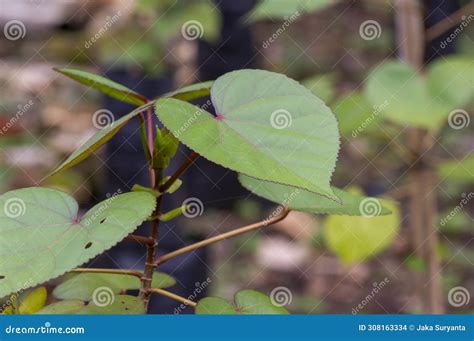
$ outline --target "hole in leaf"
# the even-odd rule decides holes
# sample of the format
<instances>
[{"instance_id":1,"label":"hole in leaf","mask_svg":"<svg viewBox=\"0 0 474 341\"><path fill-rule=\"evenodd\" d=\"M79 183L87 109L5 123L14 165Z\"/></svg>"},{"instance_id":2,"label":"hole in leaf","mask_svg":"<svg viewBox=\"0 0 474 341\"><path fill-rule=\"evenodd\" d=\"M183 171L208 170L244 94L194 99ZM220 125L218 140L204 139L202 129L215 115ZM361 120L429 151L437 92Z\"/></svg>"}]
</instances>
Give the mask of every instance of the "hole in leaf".
<instances>
[{"instance_id":1,"label":"hole in leaf","mask_svg":"<svg viewBox=\"0 0 474 341\"><path fill-rule=\"evenodd\" d=\"M103 224L106 220L107 218L104 218L98 223Z\"/></svg>"},{"instance_id":2,"label":"hole in leaf","mask_svg":"<svg viewBox=\"0 0 474 341\"><path fill-rule=\"evenodd\" d=\"M88 242L85 246L84 248L87 249L91 247L92 246L92 242Z\"/></svg>"},{"instance_id":3,"label":"hole in leaf","mask_svg":"<svg viewBox=\"0 0 474 341\"><path fill-rule=\"evenodd\" d=\"M126 308L124 309L128 311L130 309L128 307L124 307Z\"/></svg>"},{"instance_id":4,"label":"hole in leaf","mask_svg":"<svg viewBox=\"0 0 474 341\"><path fill-rule=\"evenodd\" d=\"M0 276L0 280L5 279L5 276L1 275Z\"/></svg>"}]
</instances>

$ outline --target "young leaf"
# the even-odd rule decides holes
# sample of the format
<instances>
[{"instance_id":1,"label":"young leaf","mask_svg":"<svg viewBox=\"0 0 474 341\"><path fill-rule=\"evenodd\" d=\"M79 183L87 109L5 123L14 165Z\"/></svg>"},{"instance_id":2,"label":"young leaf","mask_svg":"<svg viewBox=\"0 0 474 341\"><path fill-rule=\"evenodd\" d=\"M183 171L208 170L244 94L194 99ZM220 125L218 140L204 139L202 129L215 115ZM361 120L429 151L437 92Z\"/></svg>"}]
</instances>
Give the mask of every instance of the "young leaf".
<instances>
[{"instance_id":1,"label":"young leaf","mask_svg":"<svg viewBox=\"0 0 474 341\"><path fill-rule=\"evenodd\" d=\"M136 277L128 275L118 274L94 273L82 273L70 277L62 283L57 286L52 293L54 297L64 300L76 299L88 301L92 298L95 290L101 287L108 287L113 293L118 294L124 290L132 290L140 288L140 280ZM159 272L153 273L152 288L166 288L175 285L175 280L169 275Z\"/></svg>"},{"instance_id":2,"label":"young leaf","mask_svg":"<svg viewBox=\"0 0 474 341\"><path fill-rule=\"evenodd\" d=\"M222 298L210 297L205 298L199 301L196 307L196 314L288 314L288 311L282 306L275 304L272 301L270 297L260 292L253 290L242 290L244 291L237 292L234 299L235 301L235 307Z\"/></svg>"},{"instance_id":3,"label":"young leaf","mask_svg":"<svg viewBox=\"0 0 474 341\"><path fill-rule=\"evenodd\" d=\"M156 113L165 126L182 142L205 158L230 169L258 178L299 187L337 200L331 189L329 184L338 154L339 138L336 119L329 108L318 98L300 84L282 75L262 70L241 70L226 74L215 81L211 90L211 99L217 113L216 117L191 104L171 98L163 98L156 101Z\"/></svg>"},{"instance_id":4,"label":"young leaf","mask_svg":"<svg viewBox=\"0 0 474 341\"><path fill-rule=\"evenodd\" d=\"M47 296L47 291L45 287L39 287L27 293L26 297L23 298L18 308L19 314L33 314L43 308L46 302Z\"/></svg>"},{"instance_id":5,"label":"young leaf","mask_svg":"<svg viewBox=\"0 0 474 341\"><path fill-rule=\"evenodd\" d=\"M427 75L427 82L430 93L434 98L438 98L442 101L450 105L453 109L461 107L474 98L474 63L471 58L456 56L452 56L439 59L430 64Z\"/></svg>"},{"instance_id":6,"label":"young leaf","mask_svg":"<svg viewBox=\"0 0 474 341\"><path fill-rule=\"evenodd\" d=\"M91 301L87 306L82 300L67 300L58 302L47 306L38 312L36 314L143 314L145 313L143 301L136 297L127 295L113 295L111 296L107 296L106 300L97 302Z\"/></svg>"},{"instance_id":7,"label":"young leaf","mask_svg":"<svg viewBox=\"0 0 474 341\"><path fill-rule=\"evenodd\" d=\"M133 192L114 196L96 205L83 216L78 218L78 205L74 198L63 192L46 188L26 188L8 192L0 196L0 297L27 287L31 287L63 274L115 245L138 227L154 210L156 204L154 195L143 192Z\"/></svg>"},{"instance_id":8,"label":"young leaf","mask_svg":"<svg viewBox=\"0 0 474 341\"><path fill-rule=\"evenodd\" d=\"M336 2L338 0L306 0L302 1L274 0L260 0L259 2L248 16L250 22L268 19L279 20L287 20L288 17L295 16L297 17L306 13L321 9Z\"/></svg>"},{"instance_id":9,"label":"young leaf","mask_svg":"<svg viewBox=\"0 0 474 341\"><path fill-rule=\"evenodd\" d=\"M345 263L351 263L363 261L372 256L380 252L388 246L395 237L399 229L400 220L398 208L395 204L385 201L381 201L392 211L392 215L380 216L372 216L372 215L356 217L340 216L330 216L326 218L323 228L323 234L329 249L333 251ZM377 203L367 201L364 209L367 213L371 213L371 207Z\"/></svg>"},{"instance_id":10,"label":"young leaf","mask_svg":"<svg viewBox=\"0 0 474 341\"><path fill-rule=\"evenodd\" d=\"M308 191L290 186L275 183L261 180L240 174L239 179L240 183L247 189L257 195L276 203L284 205L292 210L320 214L348 215L355 216L365 215L362 204L368 200L373 200L378 203L378 199L360 196L332 187L334 194L338 196L342 203L338 203L322 196ZM379 205L374 215L386 215L392 213L388 209L382 206L379 201Z\"/></svg>"},{"instance_id":11,"label":"young leaf","mask_svg":"<svg viewBox=\"0 0 474 341\"><path fill-rule=\"evenodd\" d=\"M137 108L137 109L126 115L109 125L99 131L88 140L81 146L77 149L59 166L50 174L50 176L74 166L86 158L97 150L113 137L118 131L134 117L144 110L143 108Z\"/></svg>"},{"instance_id":12,"label":"young leaf","mask_svg":"<svg viewBox=\"0 0 474 341\"><path fill-rule=\"evenodd\" d=\"M409 124L418 127L434 130L438 128L448 116L451 110L450 106L431 96L429 92L425 81L417 72L413 67L402 62L391 61L377 67L368 77L365 92L367 98L372 105L379 107L386 103L388 104L383 107L382 113L389 119L395 122L403 124Z\"/></svg>"},{"instance_id":13,"label":"young leaf","mask_svg":"<svg viewBox=\"0 0 474 341\"><path fill-rule=\"evenodd\" d=\"M126 87L102 76L94 74L84 71L75 69L63 68L64 69L56 68L54 70L67 76L83 84L93 88L120 101L140 106L147 102L147 98Z\"/></svg>"},{"instance_id":14,"label":"young leaf","mask_svg":"<svg viewBox=\"0 0 474 341\"><path fill-rule=\"evenodd\" d=\"M214 81L208 81L204 82L188 85L171 92L165 94L159 97L170 97L185 101L192 101L192 100L207 96L210 94L210 90L212 85Z\"/></svg>"}]
</instances>

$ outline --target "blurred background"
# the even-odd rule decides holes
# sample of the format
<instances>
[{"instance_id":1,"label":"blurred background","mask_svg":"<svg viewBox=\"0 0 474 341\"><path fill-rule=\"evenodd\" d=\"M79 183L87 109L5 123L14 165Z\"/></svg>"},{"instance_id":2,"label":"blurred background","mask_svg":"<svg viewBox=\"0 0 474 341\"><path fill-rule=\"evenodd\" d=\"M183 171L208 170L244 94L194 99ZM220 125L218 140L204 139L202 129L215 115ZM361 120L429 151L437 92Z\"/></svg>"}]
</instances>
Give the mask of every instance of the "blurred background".
<instances>
[{"instance_id":1,"label":"blurred background","mask_svg":"<svg viewBox=\"0 0 474 341\"><path fill-rule=\"evenodd\" d=\"M52 67L74 67L105 75L151 98L191 83L214 79L229 71L245 68L259 68L285 74L301 82L327 103L338 117L341 136L341 148L333 183L339 187L389 199L395 213L387 218L368 219L291 213L288 219L273 227L216 244L211 247L175 259L159 269L176 277L177 285L170 290L196 300L205 294L231 298L237 290L251 288L281 296L283 304L293 313L405 313L438 312L462 313L474 311L474 247L473 242L474 186L473 127L469 122L459 130L447 125L438 130L429 149L435 177L428 190L436 195L433 215L435 240L425 235L417 241L409 225L409 177L411 144L404 132L408 128L384 119L363 94L366 77L375 66L390 58L404 57L404 42L412 36L401 28L399 11L405 1L373 0L348 1L152 0L0 0L0 189L2 193L12 189L39 185L58 188L72 194L85 210L119 190L128 192L134 184L148 185L148 173L135 123L128 125L95 155L72 169L51 177L45 176L104 124L99 118L113 120L131 111L132 107L103 96L54 72ZM193 218L180 218L164 224L160 236L160 254L166 253L189 243L263 219L275 206L250 194L239 185L235 174L199 158L183 177L183 186L165 205L165 209L177 207L188 197L198 198L203 204L201 215ZM426 28L427 42L421 42L425 65L453 53L473 60L474 16L472 1L422 1L420 25ZM144 246L124 242L89 263L93 267L143 268ZM153 301L153 313L174 313L177 305L164 297ZM190 152L180 148L174 169ZM462 109L469 120L473 105L472 98ZM368 129L357 129L365 121ZM194 292L207 282L200 294ZM142 226L139 233L145 233L147 226Z\"/></svg>"}]
</instances>

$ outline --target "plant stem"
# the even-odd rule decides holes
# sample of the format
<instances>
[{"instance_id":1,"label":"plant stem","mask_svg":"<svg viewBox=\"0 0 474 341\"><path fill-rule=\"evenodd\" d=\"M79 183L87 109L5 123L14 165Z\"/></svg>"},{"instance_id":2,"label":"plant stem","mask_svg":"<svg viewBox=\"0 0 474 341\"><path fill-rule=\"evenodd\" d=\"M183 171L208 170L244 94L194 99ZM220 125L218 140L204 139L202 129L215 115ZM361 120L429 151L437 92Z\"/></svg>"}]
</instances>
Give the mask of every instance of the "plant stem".
<instances>
[{"instance_id":1,"label":"plant stem","mask_svg":"<svg viewBox=\"0 0 474 341\"><path fill-rule=\"evenodd\" d=\"M286 206L281 213L276 216L269 219L265 220L249 225L242 227L226 233L221 234L211 238L195 243L174 251L159 257L156 263L157 266L162 264L180 255L217 242L226 239L251 231L256 230L260 228L274 224L282 220L287 216L290 211Z\"/></svg>"},{"instance_id":2,"label":"plant stem","mask_svg":"<svg viewBox=\"0 0 474 341\"><path fill-rule=\"evenodd\" d=\"M134 276L140 279L141 279L143 274L141 272L137 271L130 270L114 269L91 268L77 268L70 271L68 272L77 273L96 273L113 274L117 274Z\"/></svg>"},{"instance_id":3,"label":"plant stem","mask_svg":"<svg viewBox=\"0 0 474 341\"><path fill-rule=\"evenodd\" d=\"M148 237L137 235L130 234L123 240L134 241L142 244L149 245L153 245L154 243L154 241L149 237Z\"/></svg>"},{"instance_id":4,"label":"plant stem","mask_svg":"<svg viewBox=\"0 0 474 341\"><path fill-rule=\"evenodd\" d=\"M459 23L466 19L466 17L470 15L474 9L474 3L469 3L471 4L466 5L457 11L431 27L426 30L426 41L430 42L437 38L450 29Z\"/></svg>"},{"instance_id":5,"label":"plant stem","mask_svg":"<svg viewBox=\"0 0 474 341\"><path fill-rule=\"evenodd\" d=\"M148 289L148 293L155 294L157 294L165 296L180 302L193 307L196 307L197 305L196 303L192 301L180 296L165 290L157 288L150 288L152 289Z\"/></svg>"},{"instance_id":6,"label":"plant stem","mask_svg":"<svg viewBox=\"0 0 474 341\"><path fill-rule=\"evenodd\" d=\"M159 187L159 192L163 193L167 191L173 184L185 171L199 155L198 153L194 152L192 152L171 177L164 184Z\"/></svg>"}]
</instances>

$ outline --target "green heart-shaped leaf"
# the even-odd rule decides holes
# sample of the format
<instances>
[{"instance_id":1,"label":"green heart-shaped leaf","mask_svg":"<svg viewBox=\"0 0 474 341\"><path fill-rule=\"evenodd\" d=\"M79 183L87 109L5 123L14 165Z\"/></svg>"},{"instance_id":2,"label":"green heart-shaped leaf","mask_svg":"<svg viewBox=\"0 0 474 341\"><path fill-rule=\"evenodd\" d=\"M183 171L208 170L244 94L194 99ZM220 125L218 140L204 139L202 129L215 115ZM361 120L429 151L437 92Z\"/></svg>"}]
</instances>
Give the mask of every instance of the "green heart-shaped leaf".
<instances>
[{"instance_id":1,"label":"green heart-shaped leaf","mask_svg":"<svg viewBox=\"0 0 474 341\"><path fill-rule=\"evenodd\" d=\"M94 292L97 288L106 287L110 289L113 293L118 294L123 290L131 290L140 288L140 279L134 276L119 274L93 273L85 273L72 276L59 285L54 289L53 294L56 298L66 300L77 299L87 301L93 297ZM175 280L170 276L166 274L158 272L153 273L152 288L166 288L175 285Z\"/></svg>"},{"instance_id":2,"label":"green heart-shaped leaf","mask_svg":"<svg viewBox=\"0 0 474 341\"><path fill-rule=\"evenodd\" d=\"M400 220L398 207L394 204L386 201L382 201L384 205L390 208L393 214L382 216L373 216L373 209L378 207L377 202L373 201L366 201L364 205L361 209L365 210L367 216L354 217L333 215L327 217L324 223L324 227L323 234L329 249L333 251L345 263L352 263L362 261L380 252L388 246L395 237L399 229Z\"/></svg>"},{"instance_id":3,"label":"green heart-shaped leaf","mask_svg":"<svg viewBox=\"0 0 474 341\"><path fill-rule=\"evenodd\" d=\"M289 186L261 180L240 174L239 179L240 183L251 192L264 198L279 204L286 206L292 210L301 211L318 214L351 215L359 216L368 214L364 210L364 203L372 200L377 207L374 206L375 210L372 215L384 215L392 213L380 204L378 199L360 196L332 187L334 193L338 196L342 203L338 203L322 196L305 190Z\"/></svg>"},{"instance_id":4,"label":"green heart-shaped leaf","mask_svg":"<svg viewBox=\"0 0 474 341\"><path fill-rule=\"evenodd\" d=\"M215 297L207 297L199 301L196 307L196 314L288 314L288 311L283 307L273 303L269 296L254 290L243 290L235 294L235 307L224 299Z\"/></svg>"},{"instance_id":5,"label":"green heart-shaped leaf","mask_svg":"<svg viewBox=\"0 0 474 341\"><path fill-rule=\"evenodd\" d=\"M331 4L336 3L337 0L286 0L261 0L255 7L248 16L250 22L267 19L284 20L282 19L288 20L288 17L295 16L297 17L306 13L321 9Z\"/></svg>"},{"instance_id":6,"label":"green heart-shaped leaf","mask_svg":"<svg viewBox=\"0 0 474 341\"><path fill-rule=\"evenodd\" d=\"M430 95L426 82L412 66L402 62L390 61L376 68L369 76L367 80L365 92L367 98L372 105L379 107L383 107L382 112L386 117L395 122L403 124L408 124L419 127L434 130L438 128L449 115L451 108L449 105ZM383 106L384 102L388 104Z\"/></svg>"},{"instance_id":7,"label":"green heart-shaped leaf","mask_svg":"<svg viewBox=\"0 0 474 341\"><path fill-rule=\"evenodd\" d=\"M143 108L137 108L137 109L119 119L119 120L113 122L99 131L90 138L82 145L77 149L59 166L50 174L50 176L67 169L77 164L88 157L90 155L97 150L113 137L116 133L134 117L144 110Z\"/></svg>"},{"instance_id":8,"label":"green heart-shaped leaf","mask_svg":"<svg viewBox=\"0 0 474 341\"><path fill-rule=\"evenodd\" d=\"M450 105L452 109L461 107L474 97L474 63L471 58L459 56L451 56L438 59L429 65L427 76L427 84L431 95L441 101Z\"/></svg>"},{"instance_id":9,"label":"green heart-shaped leaf","mask_svg":"<svg viewBox=\"0 0 474 341\"><path fill-rule=\"evenodd\" d=\"M136 105L143 105L148 101L145 97L126 87L102 76L84 71L75 69L65 68L62 69L56 68L54 70L67 76L72 79L77 81L83 84L98 90L103 93L123 102L124 102Z\"/></svg>"},{"instance_id":10,"label":"green heart-shaped leaf","mask_svg":"<svg viewBox=\"0 0 474 341\"><path fill-rule=\"evenodd\" d=\"M277 182L305 189L337 200L330 187L329 182L334 169L339 147L339 137L336 120L330 109L307 89L298 83L282 75L262 70L241 70L226 74L215 81L211 89L211 99L217 113L216 117L194 105L174 99L163 98L156 101L156 113L165 126L182 142L207 159L228 168L260 179Z\"/></svg>"},{"instance_id":11,"label":"green heart-shaped leaf","mask_svg":"<svg viewBox=\"0 0 474 341\"><path fill-rule=\"evenodd\" d=\"M82 300L66 300L54 303L37 312L37 314L145 314L144 305L143 301L137 297L126 295L112 295L105 298L106 299L96 302L92 301L87 305Z\"/></svg>"},{"instance_id":12,"label":"green heart-shaped leaf","mask_svg":"<svg viewBox=\"0 0 474 341\"><path fill-rule=\"evenodd\" d=\"M80 300L66 300L64 301L60 301L49 305L34 314L76 314L85 307L85 303Z\"/></svg>"},{"instance_id":13,"label":"green heart-shaped leaf","mask_svg":"<svg viewBox=\"0 0 474 341\"><path fill-rule=\"evenodd\" d=\"M46 188L27 188L9 192L0 196L0 298L15 291L30 287L61 275L113 246L135 230L154 210L156 203L154 195L144 192L134 192L114 196L96 205L82 217L78 217L78 205L74 198L63 192Z\"/></svg>"}]
</instances>

